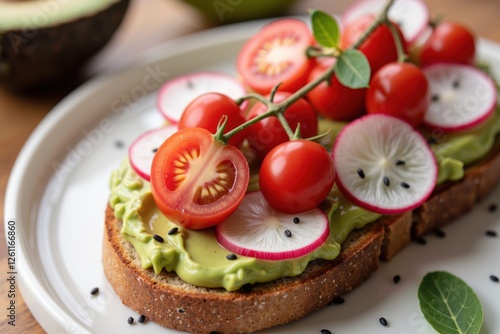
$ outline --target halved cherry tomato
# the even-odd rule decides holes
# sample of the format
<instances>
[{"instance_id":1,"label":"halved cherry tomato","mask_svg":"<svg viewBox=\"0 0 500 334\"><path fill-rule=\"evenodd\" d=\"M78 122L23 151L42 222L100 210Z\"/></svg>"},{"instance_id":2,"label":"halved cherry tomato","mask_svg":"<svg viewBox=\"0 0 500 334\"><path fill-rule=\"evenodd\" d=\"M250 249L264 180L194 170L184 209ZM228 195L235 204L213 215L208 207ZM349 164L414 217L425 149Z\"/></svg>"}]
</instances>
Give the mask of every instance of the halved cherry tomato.
<instances>
[{"instance_id":1,"label":"halved cherry tomato","mask_svg":"<svg viewBox=\"0 0 500 334\"><path fill-rule=\"evenodd\" d=\"M420 57L420 62L423 67L434 63L445 62L472 64L475 59L475 37L469 30L469 29L460 24L449 22L443 22L436 27L427 41L423 45Z\"/></svg>"},{"instance_id":2,"label":"halved cherry tomato","mask_svg":"<svg viewBox=\"0 0 500 334\"><path fill-rule=\"evenodd\" d=\"M363 42L359 48L360 51L365 54L370 64L372 77L383 65L398 60L398 54L395 42L392 33L387 25L381 25ZM341 47L345 49L353 45L375 20L375 16L372 14L366 14L361 16L349 24L345 29L342 36ZM398 28L398 32L405 49L406 51L406 42L401 31Z\"/></svg>"},{"instance_id":3,"label":"halved cherry tomato","mask_svg":"<svg viewBox=\"0 0 500 334\"><path fill-rule=\"evenodd\" d=\"M249 145L253 152L259 159L263 159L269 151L278 145L289 140L288 136L277 117L273 116L264 119L251 126L248 136ZM318 122L315 111L305 99L301 98L287 108L284 114L286 121L294 132L300 122L301 137L305 138L312 137L317 135ZM266 112L268 108L263 104L258 101L249 112L247 118L251 119ZM277 92L274 97L274 103L280 103L292 94L285 92Z\"/></svg>"},{"instance_id":4,"label":"halved cherry tomato","mask_svg":"<svg viewBox=\"0 0 500 334\"><path fill-rule=\"evenodd\" d=\"M428 80L420 68L410 63L402 63L394 62L384 66L372 77L366 97L367 113L382 113L391 115L404 120L416 127L422 122L430 102L429 95L429 85Z\"/></svg>"},{"instance_id":5,"label":"halved cherry tomato","mask_svg":"<svg viewBox=\"0 0 500 334\"><path fill-rule=\"evenodd\" d=\"M179 129L200 127L208 130L214 134L223 115L228 116L224 134L244 123L245 119L242 112L237 104L228 96L218 93L207 93L201 95L193 100L185 109L179 121L178 126ZM246 137L247 133L246 128L229 139L229 144L238 147Z\"/></svg>"},{"instance_id":6,"label":"halved cherry tomato","mask_svg":"<svg viewBox=\"0 0 500 334\"><path fill-rule=\"evenodd\" d=\"M264 197L273 208L289 213L297 213L313 209L323 202L331 190L335 177L335 171L332 157L325 148L316 142L305 140L292 140L275 147L264 159L260 168L259 181L260 189Z\"/></svg>"},{"instance_id":7,"label":"halved cherry tomato","mask_svg":"<svg viewBox=\"0 0 500 334\"><path fill-rule=\"evenodd\" d=\"M283 91L294 92L306 83L308 75L314 64L313 59L308 58L306 54L306 48L315 43L312 34L306 23L301 20L288 18L275 21L265 26L246 42L239 54L237 60L237 69L244 82L250 89L263 95L267 95L276 84L281 83L279 90Z\"/></svg>"},{"instance_id":8,"label":"halved cherry tomato","mask_svg":"<svg viewBox=\"0 0 500 334\"><path fill-rule=\"evenodd\" d=\"M353 89L345 86L338 81L334 74L329 83L324 81L307 93L306 97L317 112L326 117L338 121L350 121L362 115L365 110L365 100L366 88L357 89ZM321 65L317 65L310 74L309 81L313 81L324 73L327 67Z\"/></svg>"},{"instance_id":9,"label":"halved cherry tomato","mask_svg":"<svg viewBox=\"0 0 500 334\"><path fill-rule=\"evenodd\" d=\"M249 166L243 154L236 147L229 145L225 145L215 139L209 131L201 128L186 128L177 132L171 136L160 146L153 159L151 174L151 186L153 198L161 212L173 222L190 229L199 229L209 227L221 222L234 212L241 202L246 191L249 179Z\"/></svg>"}]
</instances>

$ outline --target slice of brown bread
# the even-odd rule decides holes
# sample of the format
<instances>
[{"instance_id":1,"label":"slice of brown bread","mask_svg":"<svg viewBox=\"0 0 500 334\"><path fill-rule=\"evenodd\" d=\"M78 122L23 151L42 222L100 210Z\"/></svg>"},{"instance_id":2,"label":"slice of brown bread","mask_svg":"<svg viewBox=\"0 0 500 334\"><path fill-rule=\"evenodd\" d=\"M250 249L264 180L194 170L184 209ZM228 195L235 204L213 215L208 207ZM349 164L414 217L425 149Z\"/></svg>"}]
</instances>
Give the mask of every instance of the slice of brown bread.
<instances>
[{"instance_id":1,"label":"slice of brown bread","mask_svg":"<svg viewBox=\"0 0 500 334\"><path fill-rule=\"evenodd\" d=\"M477 164L467 169L465 177L460 181L447 184L438 188L427 202L420 208L404 214L384 217L362 229L354 231L343 244L339 257L333 261L317 260L309 264L304 273L296 277L280 279L272 282L253 285L251 289L242 289L236 292L228 292L223 289L200 288L183 282L175 273L162 272L158 276L150 269L143 270L134 247L121 236L121 222L115 219L112 209L108 207L106 211L103 259L106 276L123 303L137 312L164 326L195 333L228 333L251 332L287 323L301 318L330 303L334 298L345 294L360 285L376 271L379 265L379 259L390 260L414 238L439 227L464 214L479 200L488 194L500 182L500 140L496 140L495 148L490 155Z\"/></svg>"},{"instance_id":2,"label":"slice of brown bread","mask_svg":"<svg viewBox=\"0 0 500 334\"><path fill-rule=\"evenodd\" d=\"M362 229L353 232L343 244L343 249L335 261L316 260L310 263L304 273L296 277L284 278L268 283L254 284L250 290L243 288L236 292L228 292L223 289L200 288L183 282L175 273L162 272L158 276L150 269L142 269L140 260L132 245L121 236L121 222L115 219L112 209L108 207L106 214L105 233L103 253L104 267L106 276L123 303L139 313L164 326L196 333L235 333L256 331L297 320L314 311L330 303L334 298L349 292L367 279L377 270L384 236L384 226L379 222L373 223Z\"/></svg>"}]
</instances>

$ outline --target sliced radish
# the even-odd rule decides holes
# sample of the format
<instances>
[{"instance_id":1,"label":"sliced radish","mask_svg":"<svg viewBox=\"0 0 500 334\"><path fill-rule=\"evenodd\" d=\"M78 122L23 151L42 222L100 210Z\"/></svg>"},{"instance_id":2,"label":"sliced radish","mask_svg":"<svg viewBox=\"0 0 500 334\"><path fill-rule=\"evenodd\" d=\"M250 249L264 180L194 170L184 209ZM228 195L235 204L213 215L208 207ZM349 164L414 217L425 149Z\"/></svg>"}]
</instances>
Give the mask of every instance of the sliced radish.
<instances>
[{"instance_id":1,"label":"sliced radish","mask_svg":"<svg viewBox=\"0 0 500 334\"><path fill-rule=\"evenodd\" d=\"M450 132L460 131L468 129L478 125L492 115L495 109L497 100L497 91L496 86L492 79L480 70L468 65L441 63L424 68L424 72L429 81L431 96L431 104L424 118L424 123L430 127L442 129L443 131Z\"/></svg>"},{"instance_id":2,"label":"sliced radish","mask_svg":"<svg viewBox=\"0 0 500 334\"><path fill-rule=\"evenodd\" d=\"M299 257L309 253L323 244L329 236L329 225L328 220L324 213L318 208L297 214L288 214L276 210L269 205L260 192L256 191L246 195L239 207L228 219L216 226L216 238L222 246L235 254L269 260L281 260Z\"/></svg>"},{"instance_id":3,"label":"sliced radish","mask_svg":"<svg viewBox=\"0 0 500 334\"><path fill-rule=\"evenodd\" d=\"M148 181L150 180L151 166L153 158L159 146L170 136L177 131L177 126L171 125L166 127L152 130L145 132L135 140L129 148L129 158L132 169L140 176Z\"/></svg>"},{"instance_id":4,"label":"sliced radish","mask_svg":"<svg viewBox=\"0 0 500 334\"><path fill-rule=\"evenodd\" d=\"M437 165L434 155L423 136L412 128L409 124L392 116L381 114L371 114L358 119L344 127L337 138L333 151L333 157L337 175L337 185L344 195L356 204L371 211L384 214L394 214L401 213L415 208L422 204L430 195L436 183L437 173Z\"/></svg>"},{"instance_id":5,"label":"sliced radish","mask_svg":"<svg viewBox=\"0 0 500 334\"><path fill-rule=\"evenodd\" d=\"M388 15L391 20L399 25L407 42L411 44L416 41L421 34L425 31L428 26L430 18L429 9L424 0L396 0L394 4L389 11ZM342 16L342 23L346 25L364 14L375 14L381 10L387 2L386 0L359 0L347 9Z\"/></svg>"},{"instance_id":6,"label":"sliced radish","mask_svg":"<svg viewBox=\"0 0 500 334\"><path fill-rule=\"evenodd\" d=\"M232 76L221 72L200 72L178 77L163 84L158 93L157 106L160 111L165 118L174 124L178 122L186 106L195 98L205 93L213 92L222 93L234 99L244 96L247 92L244 86Z\"/></svg>"}]
</instances>

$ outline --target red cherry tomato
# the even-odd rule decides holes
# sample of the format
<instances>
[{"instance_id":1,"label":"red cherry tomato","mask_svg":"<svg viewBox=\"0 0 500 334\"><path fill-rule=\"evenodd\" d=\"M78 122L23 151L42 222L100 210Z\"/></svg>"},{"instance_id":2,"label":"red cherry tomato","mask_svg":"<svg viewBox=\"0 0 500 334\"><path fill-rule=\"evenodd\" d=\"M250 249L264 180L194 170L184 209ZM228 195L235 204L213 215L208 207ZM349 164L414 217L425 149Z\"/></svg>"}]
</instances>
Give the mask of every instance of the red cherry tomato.
<instances>
[{"instance_id":1,"label":"red cherry tomato","mask_svg":"<svg viewBox=\"0 0 500 334\"><path fill-rule=\"evenodd\" d=\"M341 84L333 74L329 83L324 81L307 93L306 97L317 112L326 117L338 121L350 121L362 115L365 110L365 101L366 89L352 89ZM326 69L324 66L317 65L312 71L309 77L310 82L322 75Z\"/></svg>"},{"instance_id":2,"label":"red cherry tomato","mask_svg":"<svg viewBox=\"0 0 500 334\"><path fill-rule=\"evenodd\" d=\"M366 97L367 113L382 113L392 115L406 121L416 127L422 122L426 111L430 103L429 94L429 84L427 78L420 68L410 63L395 63L388 64L383 67L372 77Z\"/></svg>"},{"instance_id":3,"label":"red cherry tomato","mask_svg":"<svg viewBox=\"0 0 500 334\"><path fill-rule=\"evenodd\" d=\"M314 40L310 30L306 23L297 19L286 18L272 22L264 27L245 43L237 58L237 70L245 83L252 90L264 95L269 93L274 86L281 82L279 90L283 91L294 92L306 83L309 72L314 64L313 60L307 57L306 52L307 47L314 44Z\"/></svg>"},{"instance_id":4,"label":"red cherry tomato","mask_svg":"<svg viewBox=\"0 0 500 334\"><path fill-rule=\"evenodd\" d=\"M475 38L471 32L465 27L459 24L449 22L445 22L438 25L433 31L430 37L423 45L420 57L420 62L422 66L440 62L446 62L467 64L471 64L474 62L476 49L475 44Z\"/></svg>"},{"instance_id":5,"label":"red cherry tomato","mask_svg":"<svg viewBox=\"0 0 500 334\"><path fill-rule=\"evenodd\" d=\"M390 62L396 61L398 58L398 54L394 38L389 28L385 25L381 25L372 33L368 39L363 42L359 48L360 51L365 54L370 64L372 75L376 73L381 67ZM342 36L341 47L345 49L353 45L375 20L375 16L372 14L366 14L361 16L349 24L345 29ZM401 31L398 28L398 32L405 49L406 49L406 42Z\"/></svg>"},{"instance_id":6,"label":"red cherry tomato","mask_svg":"<svg viewBox=\"0 0 500 334\"><path fill-rule=\"evenodd\" d=\"M331 190L334 182L335 174L333 160L327 150L318 143L306 140L292 140L279 145L269 152L261 164L259 176L259 186L264 197L273 208L288 213L297 213L313 209L323 202Z\"/></svg>"},{"instance_id":7,"label":"red cherry tomato","mask_svg":"<svg viewBox=\"0 0 500 334\"><path fill-rule=\"evenodd\" d=\"M289 140L288 136L277 117L273 116L264 119L251 126L248 136L249 145L253 152L259 159L263 159L269 151L278 145ZM287 108L284 114L285 118L294 132L299 122L302 138L314 137L317 133L318 123L315 111L307 101L301 98ZM251 119L266 112L268 108L263 104L259 102L253 106L248 115L248 119ZM292 94L285 92L276 92L273 102L277 103L281 102Z\"/></svg>"},{"instance_id":8,"label":"red cherry tomato","mask_svg":"<svg viewBox=\"0 0 500 334\"><path fill-rule=\"evenodd\" d=\"M225 145L216 140L209 131L201 128L186 128L175 133L171 136L160 146L153 159L151 174L151 186L153 198L161 212L173 222L190 229L199 229L212 226L221 222L234 212L245 195L249 179L249 167L245 157L238 149L230 145Z\"/></svg>"},{"instance_id":9,"label":"red cherry tomato","mask_svg":"<svg viewBox=\"0 0 500 334\"><path fill-rule=\"evenodd\" d=\"M206 93L194 99L185 109L178 124L178 129L191 128L197 127L206 129L214 134L223 115L228 117L224 133L226 133L244 123L245 119L242 112L237 104L232 99L225 95L218 93ZM244 130L230 138L229 144L238 147L246 137L248 131Z\"/></svg>"}]
</instances>

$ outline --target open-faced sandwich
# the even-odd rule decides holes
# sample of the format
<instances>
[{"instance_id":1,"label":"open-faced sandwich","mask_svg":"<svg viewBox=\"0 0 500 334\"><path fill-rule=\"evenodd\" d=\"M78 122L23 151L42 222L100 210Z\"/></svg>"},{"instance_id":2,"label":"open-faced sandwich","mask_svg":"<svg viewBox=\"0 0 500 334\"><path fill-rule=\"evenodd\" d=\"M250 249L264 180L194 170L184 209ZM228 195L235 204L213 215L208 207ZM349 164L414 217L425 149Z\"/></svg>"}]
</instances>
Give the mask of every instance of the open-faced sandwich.
<instances>
[{"instance_id":1,"label":"open-faced sandwich","mask_svg":"<svg viewBox=\"0 0 500 334\"><path fill-rule=\"evenodd\" d=\"M321 308L360 285L378 269L380 259L388 261L410 242L466 213L497 184L500 178L500 113L497 108L497 88L492 78L475 64L475 37L460 24L441 22L430 25L428 12L424 1L397 0L398 11L392 11L394 1L361 0L342 17L342 30L332 17L320 11L311 11L311 26L299 19L283 18L267 24L241 48L237 63L237 77L213 72L196 73L168 81L158 93L158 107L166 118L166 124L141 135L129 148L129 157L111 174L111 195L106 213L103 261L107 278L124 304L161 325L194 333L226 333L251 332L291 322Z\"/></svg>"}]
</instances>

